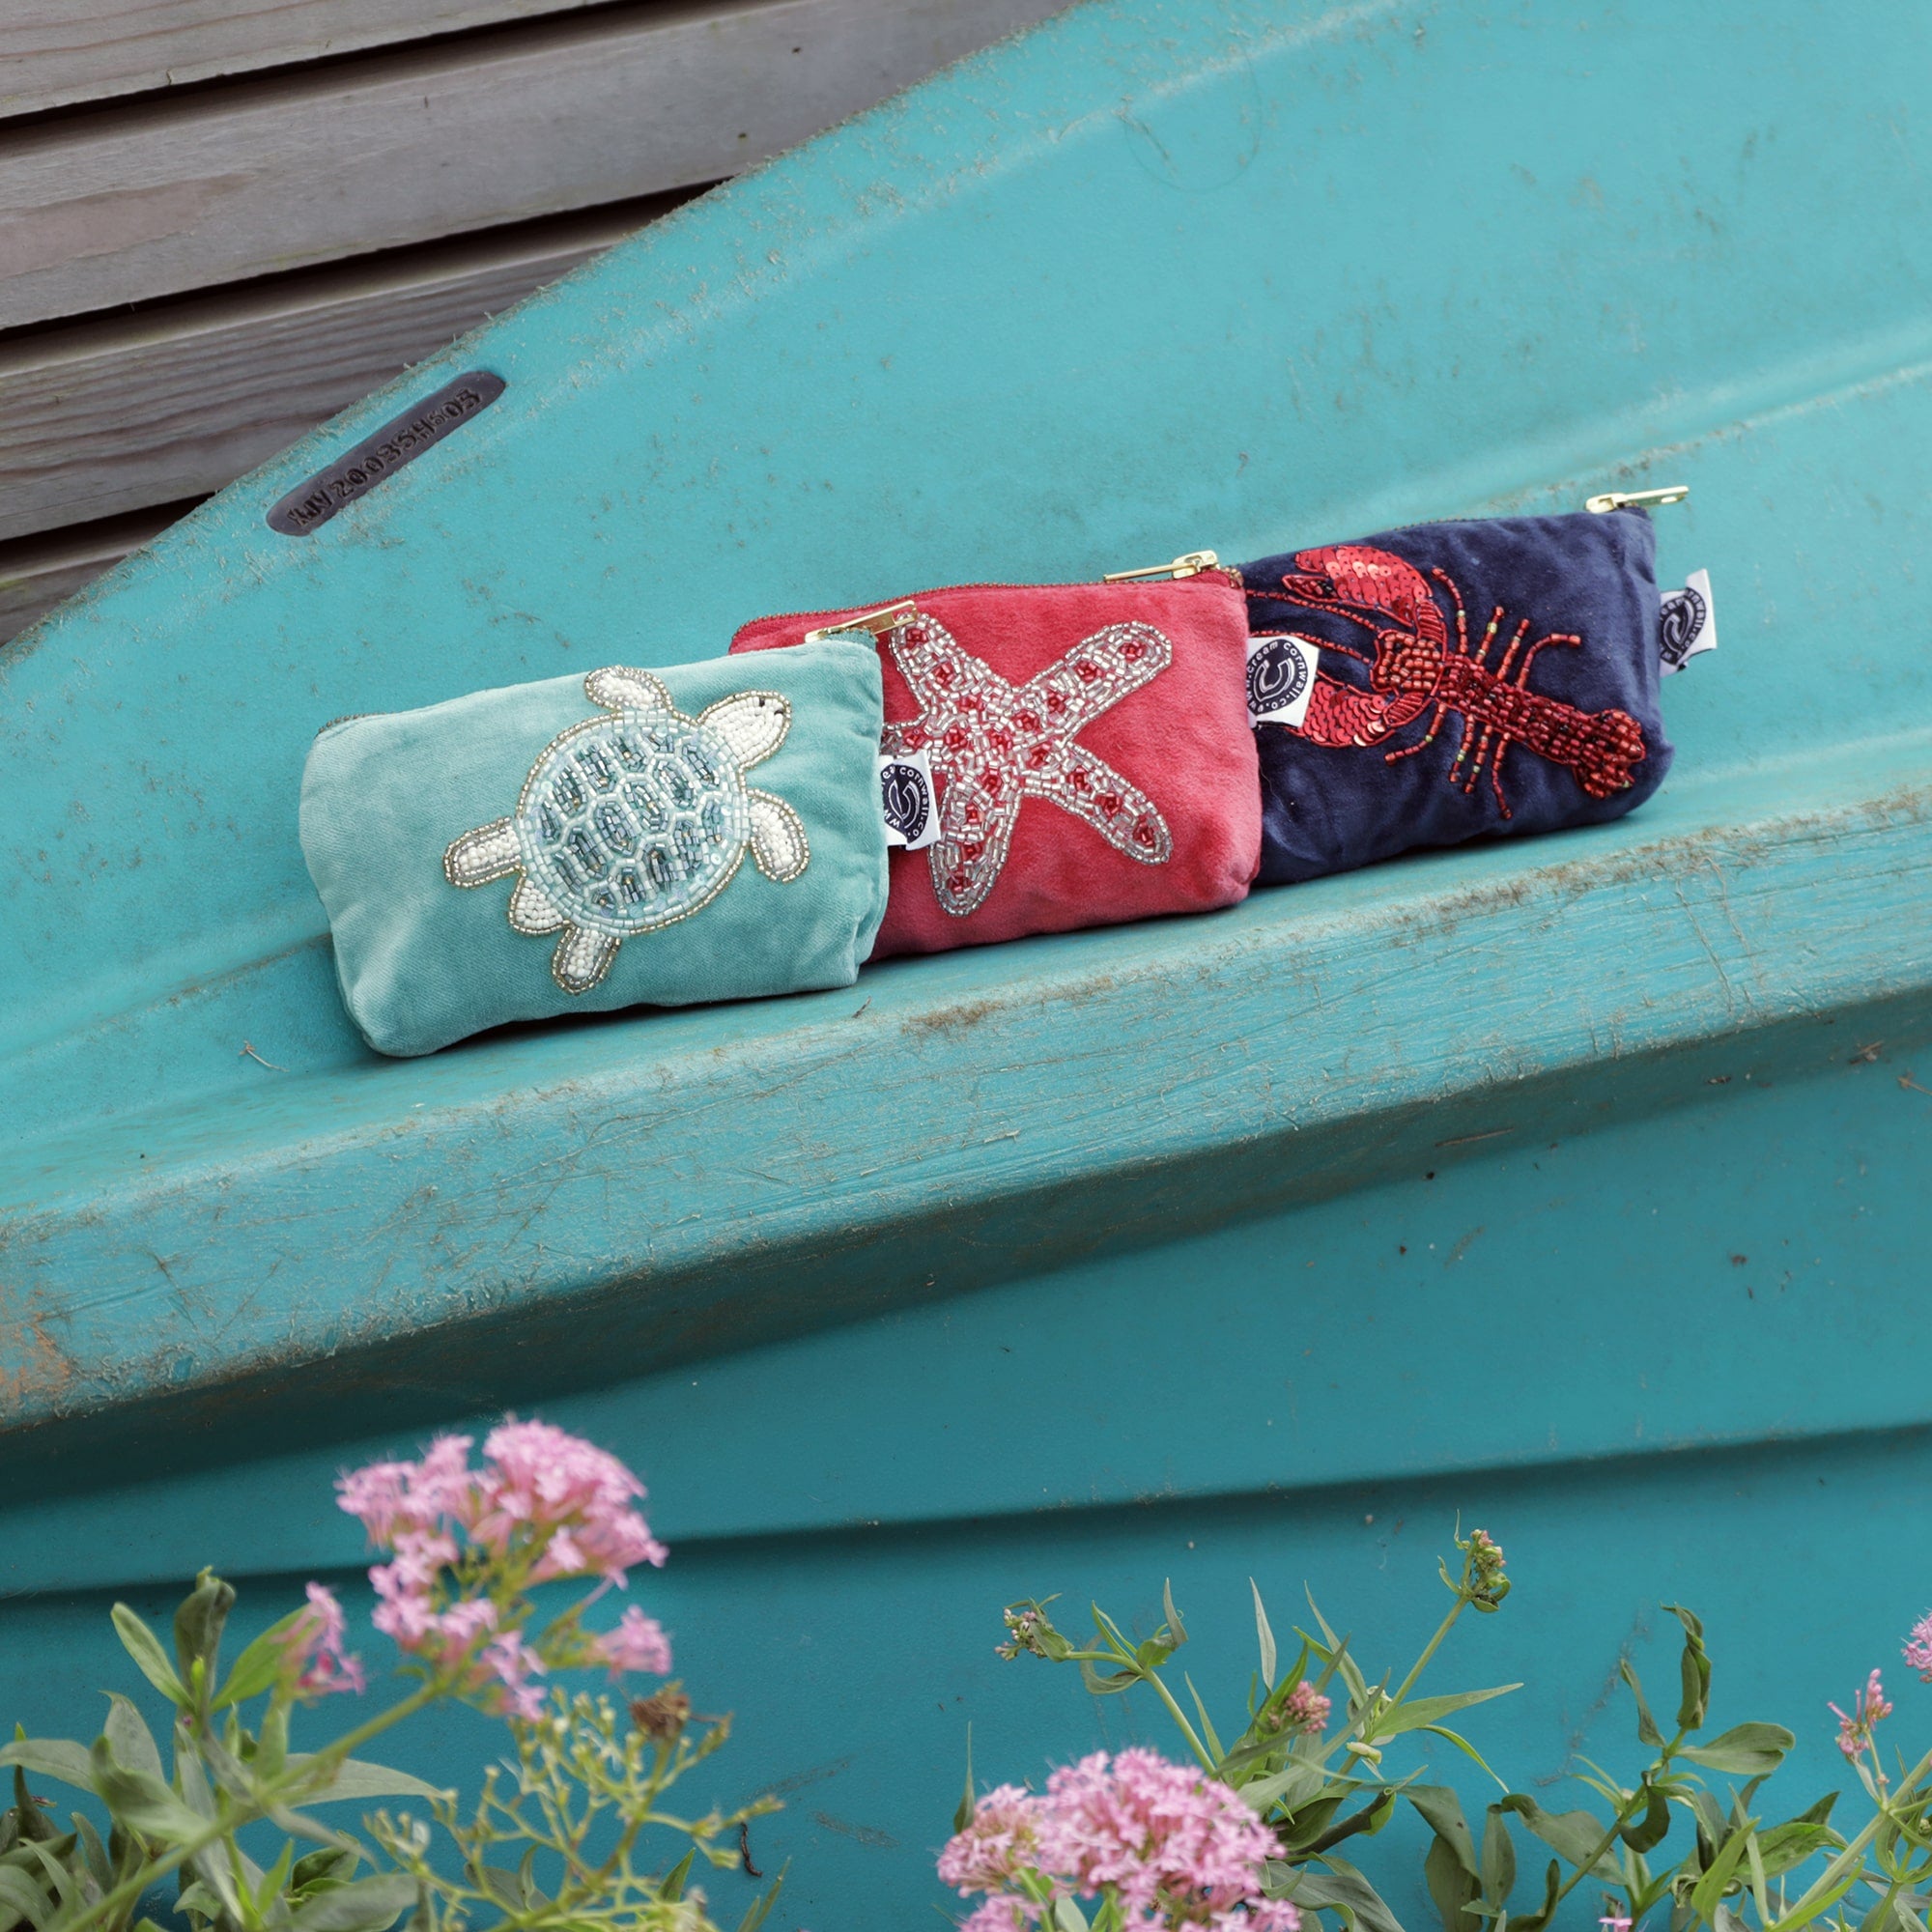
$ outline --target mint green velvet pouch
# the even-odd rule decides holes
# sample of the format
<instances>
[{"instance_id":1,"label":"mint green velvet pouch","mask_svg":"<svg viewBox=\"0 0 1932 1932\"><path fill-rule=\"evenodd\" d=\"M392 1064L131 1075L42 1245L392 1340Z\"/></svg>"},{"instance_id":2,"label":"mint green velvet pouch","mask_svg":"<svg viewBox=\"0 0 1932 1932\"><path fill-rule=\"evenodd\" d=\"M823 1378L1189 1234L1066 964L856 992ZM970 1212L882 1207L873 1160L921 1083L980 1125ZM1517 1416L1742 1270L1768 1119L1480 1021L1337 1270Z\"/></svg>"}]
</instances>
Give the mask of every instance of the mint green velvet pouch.
<instances>
[{"instance_id":1,"label":"mint green velvet pouch","mask_svg":"<svg viewBox=\"0 0 1932 1932\"><path fill-rule=\"evenodd\" d=\"M866 644L834 639L747 662L742 656L649 671L619 667L471 695L417 711L353 718L325 727L308 754L299 811L302 850L332 928L337 976L348 1011L374 1049L394 1056L420 1055L499 1023L642 1005L686 1005L851 984L873 943L887 901L887 847L874 773L883 715L877 654Z\"/></svg>"}]
</instances>

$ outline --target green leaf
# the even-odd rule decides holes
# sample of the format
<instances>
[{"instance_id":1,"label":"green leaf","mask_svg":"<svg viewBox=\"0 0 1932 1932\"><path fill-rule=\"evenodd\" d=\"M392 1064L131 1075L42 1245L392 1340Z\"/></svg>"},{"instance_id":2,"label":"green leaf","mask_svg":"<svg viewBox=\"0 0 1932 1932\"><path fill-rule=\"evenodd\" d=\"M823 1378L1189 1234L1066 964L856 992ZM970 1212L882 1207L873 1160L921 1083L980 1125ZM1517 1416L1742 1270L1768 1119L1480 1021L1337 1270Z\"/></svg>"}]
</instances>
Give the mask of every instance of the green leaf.
<instances>
[{"instance_id":1,"label":"green leaf","mask_svg":"<svg viewBox=\"0 0 1932 1932\"><path fill-rule=\"evenodd\" d=\"M417 1901L416 1882L406 1874L383 1873L332 1888L303 1902L292 1915L292 1932L383 1932Z\"/></svg>"},{"instance_id":2,"label":"green leaf","mask_svg":"<svg viewBox=\"0 0 1932 1932\"><path fill-rule=\"evenodd\" d=\"M1251 1577L1251 1589L1254 1600L1262 1677L1264 1685L1271 1692L1274 1687L1277 1659L1276 1644L1258 1586Z\"/></svg>"},{"instance_id":3,"label":"green leaf","mask_svg":"<svg viewBox=\"0 0 1932 1932\"><path fill-rule=\"evenodd\" d=\"M339 1851L359 1854L360 1848L354 1838L342 1833L324 1826L304 1812L277 1804L265 1804L264 1810L268 1819L279 1829L293 1835Z\"/></svg>"},{"instance_id":4,"label":"green leaf","mask_svg":"<svg viewBox=\"0 0 1932 1932\"><path fill-rule=\"evenodd\" d=\"M1490 1907L1505 1907L1515 1882L1517 1869L1514 1848L1505 1821L1503 1804L1493 1804L1488 1806L1479 1864L1483 1899Z\"/></svg>"},{"instance_id":5,"label":"green leaf","mask_svg":"<svg viewBox=\"0 0 1932 1932\"><path fill-rule=\"evenodd\" d=\"M1278 1823L1276 1829L1286 1854L1298 1860L1308 1856L1310 1846L1328 1827L1348 1795L1348 1787L1330 1785L1317 1798L1300 1805L1287 1818Z\"/></svg>"},{"instance_id":6,"label":"green leaf","mask_svg":"<svg viewBox=\"0 0 1932 1932\"><path fill-rule=\"evenodd\" d=\"M1171 1579L1164 1578L1162 1600L1169 1641L1170 1652L1183 1646L1189 1639L1184 1624L1173 1601L1171 1590Z\"/></svg>"},{"instance_id":7,"label":"green leaf","mask_svg":"<svg viewBox=\"0 0 1932 1932\"><path fill-rule=\"evenodd\" d=\"M1560 1890L1561 1865L1553 1859L1547 1867L1543 1904L1534 1912L1526 1915L1510 1915L1507 1923L1512 1932L1541 1932L1554 1915Z\"/></svg>"},{"instance_id":8,"label":"green leaf","mask_svg":"<svg viewBox=\"0 0 1932 1932\"><path fill-rule=\"evenodd\" d=\"M1404 1932L1399 1920L1363 1874L1346 1861L1330 1857L1323 1861L1327 1870L1305 1867L1290 1895L1298 1907L1332 1908L1349 1914L1363 1932Z\"/></svg>"},{"instance_id":9,"label":"green leaf","mask_svg":"<svg viewBox=\"0 0 1932 1932\"><path fill-rule=\"evenodd\" d=\"M103 1726L103 1734L117 1761L132 1770L145 1773L165 1782L164 1769L159 1751L146 1723L131 1701L119 1693L110 1693L110 1708Z\"/></svg>"},{"instance_id":10,"label":"green leaf","mask_svg":"<svg viewBox=\"0 0 1932 1932\"><path fill-rule=\"evenodd\" d=\"M695 1845L659 1885L657 1895L660 1902L674 1903L682 1898L684 1886L695 1861L696 1850Z\"/></svg>"},{"instance_id":11,"label":"green leaf","mask_svg":"<svg viewBox=\"0 0 1932 1932\"><path fill-rule=\"evenodd\" d=\"M1356 1834L1374 1835L1382 1830L1393 1810L1395 1792L1385 1788L1369 1805L1329 1827L1300 1848L1302 1857L1323 1854L1333 1846Z\"/></svg>"},{"instance_id":12,"label":"green leaf","mask_svg":"<svg viewBox=\"0 0 1932 1932\"><path fill-rule=\"evenodd\" d=\"M1728 1833L1730 1825L1715 1798L1707 1790L1697 1789L1689 1793L1688 1802L1698 1823L1702 1860L1708 1865Z\"/></svg>"},{"instance_id":13,"label":"green leaf","mask_svg":"<svg viewBox=\"0 0 1932 1932\"><path fill-rule=\"evenodd\" d=\"M27 1787L24 1770L15 1765L13 1779L14 1798L13 1820L15 1837L22 1842L50 1840L58 1834L49 1816ZM16 1858L14 1862L27 1863L27 1860Z\"/></svg>"},{"instance_id":14,"label":"green leaf","mask_svg":"<svg viewBox=\"0 0 1932 1932\"><path fill-rule=\"evenodd\" d=\"M1458 1733L1441 1725L1431 1724L1422 1728L1429 1734L1442 1738L1466 1756L1485 1772L1499 1788L1507 1790L1506 1784L1469 1742Z\"/></svg>"},{"instance_id":15,"label":"green leaf","mask_svg":"<svg viewBox=\"0 0 1932 1932\"><path fill-rule=\"evenodd\" d=\"M200 1740L200 1747L209 1769L219 1786L245 1804L255 1804L260 1795L258 1780L250 1768L238 1760L228 1748L211 1734L204 1732Z\"/></svg>"},{"instance_id":16,"label":"green leaf","mask_svg":"<svg viewBox=\"0 0 1932 1932\"><path fill-rule=\"evenodd\" d=\"M1310 1591L1304 1588L1311 1610L1326 1642L1326 1650L1313 1646L1340 1671L1353 1700L1358 1704L1366 1698L1368 1688L1366 1678L1348 1652L1348 1640L1337 1636L1321 1612Z\"/></svg>"},{"instance_id":17,"label":"green leaf","mask_svg":"<svg viewBox=\"0 0 1932 1932\"><path fill-rule=\"evenodd\" d=\"M961 1802L954 1814L953 1827L955 1834L964 1832L971 1823L977 1808L973 1785L971 1722L967 1726L965 1781Z\"/></svg>"},{"instance_id":18,"label":"green leaf","mask_svg":"<svg viewBox=\"0 0 1932 1932\"><path fill-rule=\"evenodd\" d=\"M270 1912L272 1901L279 1897L289 1878L294 1857L295 1848L293 1840L285 1840L282 1851L274 1865L266 1872L256 1893L257 1910L265 1916Z\"/></svg>"},{"instance_id":19,"label":"green leaf","mask_svg":"<svg viewBox=\"0 0 1932 1932\"><path fill-rule=\"evenodd\" d=\"M1378 1738L1392 1737L1411 1730L1433 1726L1459 1711L1509 1693L1521 1687L1519 1683L1473 1691L1405 1700L1381 1714L1376 1721L1375 1731Z\"/></svg>"},{"instance_id":20,"label":"green leaf","mask_svg":"<svg viewBox=\"0 0 1932 1932\"><path fill-rule=\"evenodd\" d=\"M176 1740L175 1762L176 1781L183 1799L204 1821L214 1817L214 1799L201 1758L179 1731Z\"/></svg>"},{"instance_id":21,"label":"green leaf","mask_svg":"<svg viewBox=\"0 0 1932 1932\"><path fill-rule=\"evenodd\" d=\"M92 1760L85 1747L70 1740L44 1740L21 1738L0 1749L0 1768L12 1766L93 1793Z\"/></svg>"},{"instance_id":22,"label":"green leaf","mask_svg":"<svg viewBox=\"0 0 1932 1932\"><path fill-rule=\"evenodd\" d=\"M218 1711L247 1700L274 1685L284 1665L288 1634L303 1611L299 1608L278 1620L242 1649L211 1708Z\"/></svg>"},{"instance_id":23,"label":"green leaf","mask_svg":"<svg viewBox=\"0 0 1932 1932\"><path fill-rule=\"evenodd\" d=\"M1097 1696L1118 1694L1130 1689L1143 1680L1140 1670L1125 1670L1105 1674L1101 1673L1092 1661L1082 1658L1079 1664L1084 1687L1090 1694Z\"/></svg>"},{"instance_id":24,"label":"green leaf","mask_svg":"<svg viewBox=\"0 0 1932 1932\"><path fill-rule=\"evenodd\" d=\"M1646 1808L1641 1817L1620 1828L1619 1836L1624 1844L1638 1854L1647 1854L1667 1835L1671 1820L1668 1798L1662 1790L1654 1785L1646 1787Z\"/></svg>"},{"instance_id":25,"label":"green leaf","mask_svg":"<svg viewBox=\"0 0 1932 1932\"><path fill-rule=\"evenodd\" d=\"M477 1864L469 1867L481 1888L506 1912L517 1913L524 1908L524 1888L519 1874L507 1868L487 1864Z\"/></svg>"},{"instance_id":26,"label":"green leaf","mask_svg":"<svg viewBox=\"0 0 1932 1932\"><path fill-rule=\"evenodd\" d=\"M533 1906L547 1906L553 1901L535 1885L534 1874L540 1847L532 1843L518 1863L517 1874L524 1909L527 1910Z\"/></svg>"},{"instance_id":27,"label":"green leaf","mask_svg":"<svg viewBox=\"0 0 1932 1932\"><path fill-rule=\"evenodd\" d=\"M345 1759L326 1785L304 1793L303 1802L358 1802L380 1797L412 1797L427 1801L450 1798L456 1794L444 1788L435 1786L407 1773L359 1760ZM321 1754L294 1753L286 1760L291 1771L304 1770L319 1763Z\"/></svg>"},{"instance_id":28,"label":"green leaf","mask_svg":"<svg viewBox=\"0 0 1932 1932\"><path fill-rule=\"evenodd\" d=\"M1475 1919L1464 1912L1480 1895L1480 1885L1472 1866L1465 1869L1458 1854L1439 1833L1433 1839L1423 1866L1427 1889L1441 1919L1444 1932L1474 1932Z\"/></svg>"},{"instance_id":29,"label":"green leaf","mask_svg":"<svg viewBox=\"0 0 1932 1932\"><path fill-rule=\"evenodd\" d=\"M1820 1851L1836 1847L1843 1841L1827 1821L1836 1796L1834 1792L1802 1815L1760 1833L1759 1846L1767 1876L1779 1876Z\"/></svg>"},{"instance_id":30,"label":"green leaf","mask_svg":"<svg viewBox=\"0 0 1932 1932\"><path fill-rule=\"evenodd\" d=\"M1063 1932L1088 1932L1088 1919L1073 1898L1063 1894L1050 1909L1053 1922Z\"/></svg>"},{"instance_id":31,"label":"green leaf","mask_svg":"<svg viewBox=\"0 0 1932 1932\"><path fill-rule=\"evenodd\" d=\"M1632 1691L1637 1708L1637 1728L1639 1741L1650 1747L1662 1749L1664 1740L1649 1709L1637 1674L1626 1657L1620 1663L1620 1675Z\"/></svg>"},{"instance_id":32,"label":"green leaf","mask_svg":"<svg viewBox=\"0 0 1932 1932\"><path fill-rule=\"evenodd\" d=\"M1717 1906L1733 1879L1744 1856L1751 1828L1733 1831L1719 1850L1716 1859L1691 1889L1689 1901L1693 1912L1707 1920L1714 1918Z\"/></svg>"},{"instance_id":33,"label":"green leaf","mask_svg":"<svg viewBox=\"0 0 1932 1932\"><path fill-rule=\"evenodd\" d=\"M1479 1876L1474 1841L1458 1795L1451 1787L1437 1785L1410 1785L1404 1793L1464 1872L1473 1879Z\"/></svg>"},{"instance_id":34,"label":"green leaf","mask_svg":"<svg viewBox=\"0 0 1932 1932\"><path fill-rule=\"evenodd\" d=\"M191 1699L173 1670L157 1638L133 1610L124 1604L118 1603L112 1606L111 1621L125 1648L153 1686L179 1707L189 1707Z\"/></svg>"},{"instance_id":35,"label":"green leaf","mask_svg":"<svg viewBox=\"0 0 1932 1932\"><path fill-rule=\"evenodd\" d=\"M1201 1735L1210 1754L1217 1762L1225 1756L1225 1752L1207 1712L1203 1701L1189 1675L1183 1671L1183 1681L1193 1700L1201 1727Z\"/></svg>"},{"instance_id":36,"label":"green leaf","mask_svg":"<svg viewBox=\"0 0 1932 1932\"><path fill-rule=\"evenodd\" d=\"M26 1848L37 1861L44 1877L45 1889L63 1910L74 1905L84 1894L84 1889L76 1874L69 1869L64 1861L71 1857L76 1845L75 1836L65 1834L52 1845L43 1842L34 1842Z\"/></svg>"},{"instance_id":37,"label":"green leaf","mask_svg":"<svg viewBox=\"0 0 1932 1932\"><path fill-rule=\"evenodd\" d=\"M202 1683L213 1684L215 1662L225 1623L236 1599L235 1589L205 1567L199 1574L195 1587L176 1610L173 1629L181 1681L192 1681L194 1662L201 1661L203 1668Z\"/></svg>"},{"instance_id":38,"label":"green leaf","mask_svg":"<svg viewBox=\"0 0 1932 1932\"><path fill-rule=\"evenodd\" d=\"M1711 1674L1711 1664L1703 1644L1701 1622L1691 1611L1682 1605L1664 1605L1663 1608L1677 1617L1685 1632L1686 1638L1681 1660L1682 1695L1677 1719L1680 1729L1692 1731L1701 1728L1707 1714Z\"/></svg>"},{"instance_id":39,"label":"green leaf","mask_svg":"<svg viewBox=\"0 0 1932 1932\"><path fill-rule=\"evenodd\" d=\"M278 1780L287 1764L289 1721L291 1707L287 1699L272 1698L264 1713L256 1741L253 1767L258 1777L265 1781Z\"/></svg>"},{"instance_id":40,"label":"green leaf","mask_svg":"<svg viewBox=\"0 0 1932 1932\"><path fill-rule=\"evenodd\" d=\"M94 1824L81 1813L71 1813L77 1840L90 1874L103 1893L111 1888L114 1882L112 1866L105 1848Z\"/></svg>"},{"instance_id":41,"label":"green leaf","mask_svg":"<svg viewBox=\"0 0 1932 1932\"><path fill-rule=\"evenodd\" d=\"M1854 1871L1819 1893L1816 1898L1801 1899L1791 1911L1778 1918L1767 1932L1794 1932L1832 1908L1848 1893L1857 1882L1858 1874Z\"/></svg>"},{"instance_id":42,"label":"green leaf","mask_svg":"<svg viewBox=\"0 0 1932 1932\"><path fill-rule=\"evenodd\" d=\"M103 1737L93 1747L94 1786L117 1822L141 1834L175 1846L191 1840L200 1834L206 1821L158 1777L119 1765Z\"/></svg>"},{"instance_id":43,"label":"green leaf","mask_svg":"<svg viewBox=\"0 0 1932 1932\"><path fill-rule=\"evenodd\" d=\"M53 1901L23 1872L14 1866L0 1865L0 1911L10 1915L9 1923L16 1923L23 1918L36 1928L36 1932L43 1932L54 1913Z\"/></svg>"},{"instance_id":44,"label":"green leaf","mask_svg":"<svg viewBox=\"0 0 1932 1932\"><path fill-rule=\"evenodd\" d=\"M777 1876L768 1889L753 1903L740 1922L737 1932L757 1932L774 1906L783 1884L788 1867L788 1861Z\"/></svg>"},{"instance_id":45,"label":"green leaf","mask_svg":"<svg viewBox=\"0 0 1932 1932\"><path fill-rule=\"evenodd\" d=\"M1621 1876L1610 1846L1597 1854L1608 1828L1593 1814L1582 1809L1552 1815L1525 1794L1512 1794L1501 1801L1496 1808L1520 1815L1529 1831L1572 1864L1580 1868L1597 1853L1595 1871L1597 1876L1616 1881Z\"/></svg>"},{"instance_id":46,"label":"green leaf","mask_svg":"<svg viewBox=\"0 0 1932 1932\"><path fill-rule=\"evenodd\" d=\"M1746 1722L1731 1728L1705 1745L1681 1747L1677 1755L1703 1768L1733 1776L1763 1776L1776 1771L1795 1743L1794 1734L1780 1725L1763 1722Z\"/></svg>"},{"instance_id":47,"label":"green leaf","mask_svg":"<svg viewBox=\"0 0 1932 1932\"><path fill-rule=\"evenodd\" d=\"M1280 1772L1249 1781L1239 1788L1241 1797L1259 1814L1264 1816L1279 1802L1289 1813L1294 1812L1321 1789L1324 1779L1321 1767L1301 1758L1292 1758Z\"/></svg>"},{"instance_id":48,"label":"green leaf","mask_svg":"<svg viewBox=\"0 0 1932 1932\"><path fill-rule=\"evenodd\" d=\"M1769 1889L1769 1876L1763 1861L1761 1841L1756 1832L1752 1831L1748 1835L1747 1845L1748 1863L1747 1879L1752 1901L1756 1908L1760 1927L1773 1917Z\"/></svg>"},{"instance_id":49,"label":"green leaf","mask_svg":"<svg viewBox=\"0 0 1932 1932\"><path fill-rule=\"evenodd\" d=\"M290 1889L298 1891L326 1879L345 1879L353 1872L355 1861L355 1855L335 1847L307 1854L294 1863L290 1875Z\"/></svg>"}]
</instances>

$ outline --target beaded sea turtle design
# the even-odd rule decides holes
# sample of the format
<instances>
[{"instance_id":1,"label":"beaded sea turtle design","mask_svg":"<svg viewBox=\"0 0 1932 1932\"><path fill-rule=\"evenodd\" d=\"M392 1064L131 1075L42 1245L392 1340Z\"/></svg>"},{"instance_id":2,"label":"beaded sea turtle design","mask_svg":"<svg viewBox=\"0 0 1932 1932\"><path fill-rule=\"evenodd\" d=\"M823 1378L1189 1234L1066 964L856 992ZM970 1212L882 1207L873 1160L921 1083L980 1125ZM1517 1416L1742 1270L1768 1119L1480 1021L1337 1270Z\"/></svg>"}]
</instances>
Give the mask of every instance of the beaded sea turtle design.
<instances>
[{"instance_id":1,"label":"beaded sea turtle design","mask_svg":"<svg viewBox=\"0 0 1932 1932\"><path fill-rule=\"evenodd\" d=\"M613 666L588 674L584 691L603 712L558 734L535 759L512 814L469 832L447 846L442 867L450 884L469 889L519 872L508 905L508 923L522 934L560 933L552 960L553 976L566 994L586 993L606 977L623 940L656 930L703 909L733 878L748 848L763 875L781 884L802 875L810 858L805 827L791 805L745 783L744 771L777 752L790 727L790 703L777 693L748 690L719 700L695 719L679 713L664 684L646 671Z\"/></svg>"}]
</instances>

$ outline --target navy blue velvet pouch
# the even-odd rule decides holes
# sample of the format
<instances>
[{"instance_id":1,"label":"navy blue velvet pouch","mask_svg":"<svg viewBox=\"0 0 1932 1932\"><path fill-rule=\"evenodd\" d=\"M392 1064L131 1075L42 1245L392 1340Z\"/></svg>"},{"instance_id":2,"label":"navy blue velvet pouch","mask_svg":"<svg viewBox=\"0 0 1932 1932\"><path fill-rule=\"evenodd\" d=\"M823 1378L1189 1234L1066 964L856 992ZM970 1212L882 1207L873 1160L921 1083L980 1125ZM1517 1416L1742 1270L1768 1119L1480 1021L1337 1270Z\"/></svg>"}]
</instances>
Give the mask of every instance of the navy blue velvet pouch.
<instances>
[{"instance_id":1,"label":"navy blue velvet pouch","mask_svg":"<svg viewBox=\"0 0 1932 1932\"><path fill-rule=\"evenodd\" d=\"M1643 510L1439 522L1243 564L1252 637L1300 640L1250 645L1250 710L1294 721L1256 724L1264 812L1260 882L1293 883L1370 863L1416 846L1453 844L1486 834L1534 833L1615 818L1644 802L1662 781L1672 756L1660 713L1660 609L1653 526Z\"/></svg>"}]
</instances>

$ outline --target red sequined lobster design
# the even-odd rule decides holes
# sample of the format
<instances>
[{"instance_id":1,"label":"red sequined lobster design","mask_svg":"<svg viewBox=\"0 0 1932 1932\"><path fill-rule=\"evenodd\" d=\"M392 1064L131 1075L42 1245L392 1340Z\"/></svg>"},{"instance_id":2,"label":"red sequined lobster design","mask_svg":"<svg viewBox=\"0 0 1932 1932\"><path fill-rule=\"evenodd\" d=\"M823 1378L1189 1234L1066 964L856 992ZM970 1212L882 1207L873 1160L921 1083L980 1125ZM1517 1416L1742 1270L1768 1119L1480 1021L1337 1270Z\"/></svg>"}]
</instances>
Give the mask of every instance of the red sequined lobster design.
<instances>
[{"instance_id":1,"label":"red sequined lobster design","mask_svg":"<svg viewBox=\"0 0 1932 1932\"><path fill-rule=\"evenodd\" d=\"M1445 618L1421 572L1399 556L1369 546L1343 544L1299 552L1282 591L1249 591L1250 597L1280 597L1358 624L1375 635L1374 657L1323 639L1304 639L1321 650L1338 650L1371 666L1368 690L1320 673L1300 731L1310 742L1330 747L1375 747L1435 707L1423 737L1383 753L1389 764L1413 755L1432 744L1451 712L1461 720L1461 739L1447 781L1470 795L1486 768L1501 816L1513 816L1499 778L1502 754L1515 742L1570 770L1586 796L1601 800L1630 787L1646 749L1641 725L1621 708L1590 713L1527 688L1537 655L1548 646L1582 647L1577 634L1549 633L1526 644L1531 621L1520 620L1493 668L1490 662L1505 628L1505 607L1497 605L1473 647L1461 590L1447 572L1436 567L1428 574L1447 591L1456 612L1456 640L1452 650Z\"/></svg>"}]
</instances>

